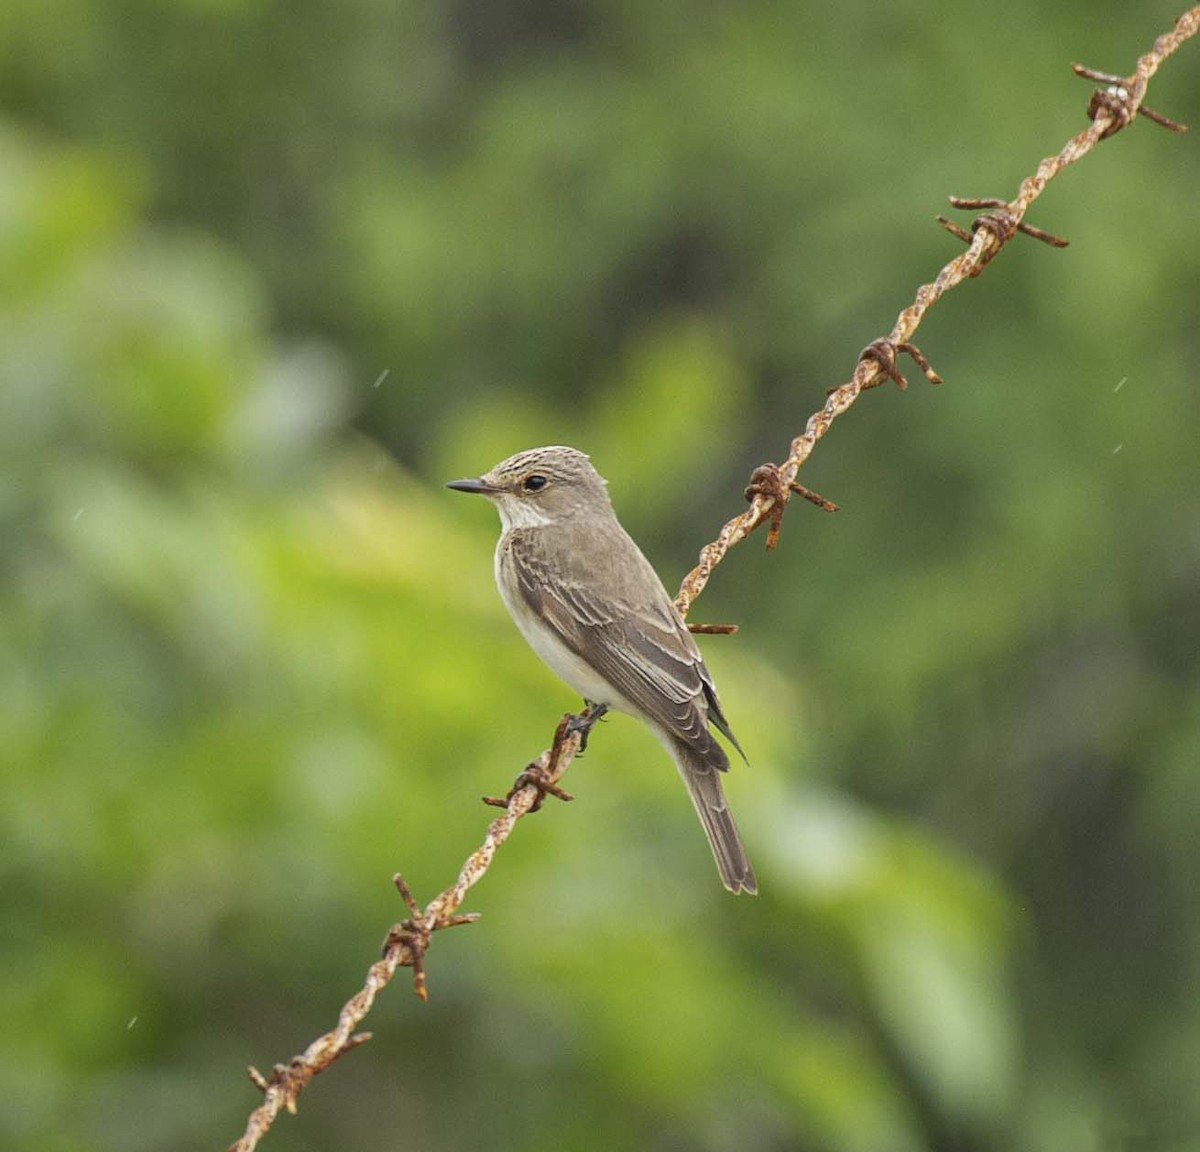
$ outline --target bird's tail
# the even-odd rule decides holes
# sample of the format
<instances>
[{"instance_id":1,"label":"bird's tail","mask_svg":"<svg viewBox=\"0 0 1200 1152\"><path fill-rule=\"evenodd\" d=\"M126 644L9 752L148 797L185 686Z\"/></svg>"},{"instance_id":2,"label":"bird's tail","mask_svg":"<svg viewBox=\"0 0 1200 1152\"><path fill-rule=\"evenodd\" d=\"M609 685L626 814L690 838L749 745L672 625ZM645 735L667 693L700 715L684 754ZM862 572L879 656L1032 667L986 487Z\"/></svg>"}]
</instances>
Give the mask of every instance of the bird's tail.
<instances>
[{"instance_id":1,"label":"bird's tail","mask_svg":"<svg viewBox=\"0 0 1200 1152\"><path fill-rule=\"evenodd\" d=\"M728 767L728 760L719 744L711 739L708 747L702 750L674 738L670 743L670 750L707 836L723 884L731 892L757 894L757 881L725 799L719 773Z\"/></svg>"}]
</instances>

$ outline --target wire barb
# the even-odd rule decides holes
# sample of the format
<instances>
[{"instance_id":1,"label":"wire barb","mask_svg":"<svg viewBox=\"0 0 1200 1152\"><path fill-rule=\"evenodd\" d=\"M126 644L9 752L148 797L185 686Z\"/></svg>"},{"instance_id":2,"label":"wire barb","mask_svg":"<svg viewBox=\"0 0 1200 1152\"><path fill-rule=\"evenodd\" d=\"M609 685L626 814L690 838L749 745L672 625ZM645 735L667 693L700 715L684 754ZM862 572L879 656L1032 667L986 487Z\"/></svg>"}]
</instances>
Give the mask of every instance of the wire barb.
<instances>
[{"instance_id":1,"label":"wire barb","mask_svg":"<svg viewBox=\"0 0 1200 1152\"><path fill-rule=\"evenodd\" d=\"M879 338L867 345L860 353L858 358L859 362L874 361L882 370L883 375L864 385L864 388L876 387L888 379L892 380L900 391L905 391L908 386L907 380L899 370L897 360L900 353L906 354L912 358L930 383L936 385L943 383L943 379L933 368L929 361L915 344L908 342L895 343L886 338Z\"/></svg>"},{"instance_id":2,"label":"wire barb","mask_svg":"<svg viewBox=\"0 0 1200 1152\"><path fill-rule=\"evenodd\" d=\"M944 265L932 282L919 286L912 303L900 312L890 333L883 340L899 353L909 343L927 312L945 293L980 273L1015 230L1057 247L1066 243L1061 238L1024 224L1024 216L1052 179L1091 152L1100 140L1108 118L1100 117L1065 143L1056 154L1043 158L1032 175L1023 180L1013 200L959 201L964 207L972 202L995 210L977 220L972 233L939 216L939 220L969 247ZM777 467L782 479L790 483L837 418L849 410L861 394L892 377L887 369L895 361L878 341L876 345L883 354L861 357L850 380L830 390L822 408L810 415L803 432L792 439L787 460ZM756 489L749 509L725 522L716 538L701 548L697 564L684 577L674 603L684 617L726 554L764 521L771 523L767 546L777 541L780 516L776 499ZM1139 108L1150 80L1163 62L1200 30L1200 4L1183 13L1171 30L1157 37L1151 49L1140 56L1128 87Z\"/></svg>"},{"instance_id":3,"label":"wire barb","mask_svg":"<svg viewBox=\"0 0 1200 1152\"><path fill-rule=\"evenodd\" d=\"M487 796L482 797L483 803L495 807L507 809L514 796L524 788L531 787L536 790L536 796L528 811L531 813L539 811L546 797L553 796L565 802L573 801L574 796L549 780L544 769L532 762L526 769L519 773L506 796L502 798Z\"/></svg>"},{"instance_id":4,"label":"wire barb","mask_svg":"<svg viewBox=\"0 0 1200 1152\"><path fill-rule=\"evenodd\" d=\"M970 233L940 214L936 219L948 231L970 246L979 231L985 230L994 241L984 249L975 268L970 271L970 276L977 276L1018 231L1055 248L1066 248L1069 241L1023 221L1009 202L996 198L962 198L950 195L949 200L953 207L961 209L989 208L993 211L979 215L972 221Z\"/></svg>"},{"instance_id":5,"label":"wire barb","mask_svg":"<svg viewBox=\"0 0 1200 1152\"><path fill-rule=\"evenodd\" d=\"M1107 88L1094 90L1087 109L1087 115L1094 123L1104 115L1107 119L1099 138L1105 140L1132 123L1134 116L1140 114L1155 123L1173 132L1182 133L1188 131L1187 126L1175 121L1141 104L1135 97L1137 81L1136 77L1122 77L1094 70L1074 62L1071 67L1076 76L1106 84Z\"/></svg>"},{"instance_id":6,"label":"wire barb","mask_svg":"<svg viewBox=\"0 0 1200 1152\"><path fill-rule=\"evenodd\" d=\"M393 878L393 883L411 915L391 928L386 936L382 950L382 959L387 960L394 956L396 965L413 968L414 993L423 1001L429 1000L424 965L424 957L434 933L443 929L475 922L479 919L479 914L432 913L421 909L402 875L398 873Z\"/></svg>"},{"instance_id":7,"label":"wire barb","mask_svg":"<svg viewBox=\"0 0 1200 1152\"><path fill-rule=\"evenodd\" d=\"M783 513L790 497L793 492L826 511L835 512L839 510L837 505L785 476L782 466L766 463L755 469L744 492L745 499L751 502L760 497L771 502L764 518L769 524L766 546L766 551L772 551L776 547L781 529Z\"/></svg>"},{"instance_id":8,"label":"wire barb","mask_svg":"<svg viewBox=\"0 0 1200 1152\"><path fill-rule=\"evenodd\" d=\"M1015 223L1015 229L1053 247L1062 248L1069 246L1069 241L1029 224L1021 219L1013 219L1013 207L999 198L976 198L972 199L949 196L952 207L970 210L982 208L995 208L1005 217L999 223L1007 238L1011 238L1011 229ZM972 222L972 230L991 225L991 217L983 216Z\"/></svg>"}]
</instances>

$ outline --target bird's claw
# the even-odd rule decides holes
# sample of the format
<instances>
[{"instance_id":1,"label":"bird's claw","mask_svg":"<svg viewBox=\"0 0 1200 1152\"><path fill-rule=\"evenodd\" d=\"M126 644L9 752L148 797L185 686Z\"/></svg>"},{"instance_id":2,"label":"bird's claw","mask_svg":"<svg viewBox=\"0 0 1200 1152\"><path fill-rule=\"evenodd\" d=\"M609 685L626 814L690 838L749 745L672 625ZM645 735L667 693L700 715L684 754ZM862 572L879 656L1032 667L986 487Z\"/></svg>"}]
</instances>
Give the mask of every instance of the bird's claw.
<instances>
[{"instance_id":1,"label":"bird's claw","mask_svg":"<svg viewBox=\"0 0 1200 1152\"><path fill-rule=\"evenodd\" d=\"M578 732L580 737L577 755L582 755L586 750L590 733L595 724L603 718L608 710L608 706L604 704L597 704L585 700L586 709L581 713L572 715L567 719L563 729L563 736Z\"/></svg>"}]
</instances>

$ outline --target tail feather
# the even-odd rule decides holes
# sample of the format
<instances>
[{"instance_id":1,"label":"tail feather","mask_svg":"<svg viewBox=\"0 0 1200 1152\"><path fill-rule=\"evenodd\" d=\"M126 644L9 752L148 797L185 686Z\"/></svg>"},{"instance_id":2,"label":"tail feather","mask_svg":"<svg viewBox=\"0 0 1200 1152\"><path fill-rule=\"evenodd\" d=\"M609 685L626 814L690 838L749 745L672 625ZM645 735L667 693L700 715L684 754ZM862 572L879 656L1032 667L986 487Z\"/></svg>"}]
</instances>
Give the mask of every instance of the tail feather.
<instances>
[{"instance_id":1,"label":"tail feather","mask_svg":"<svg viewBox=\"0 0 1200 1152\"><path fill-rule=\"evenodd\" d=\"M672 742L671 750L678 769L707 836L723 885L731 892L757 894L757 881L725 799L719 771L728 765L727 758L715 740L703 752L677 740Z\"/></svg>"}]
</instances>

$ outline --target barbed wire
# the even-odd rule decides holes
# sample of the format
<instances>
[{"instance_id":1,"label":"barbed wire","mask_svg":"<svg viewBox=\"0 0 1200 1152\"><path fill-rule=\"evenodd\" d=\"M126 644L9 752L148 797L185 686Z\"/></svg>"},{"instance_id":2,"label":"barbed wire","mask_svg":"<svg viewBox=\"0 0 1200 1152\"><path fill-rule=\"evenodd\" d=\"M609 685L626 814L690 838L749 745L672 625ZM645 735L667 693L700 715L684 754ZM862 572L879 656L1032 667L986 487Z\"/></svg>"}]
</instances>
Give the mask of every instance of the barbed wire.
<instances>
[{"instance_id":1,"label":"barbed wire","mask_svg":"<svg viewBox=\"0 0 1200 1152\"><path fill-rule=\"evenodd\" d=\"M1023 181L1012 201L949 199L954 207L992 209L974 219L969 233L939 216L938 220L969 246L941 269L934 281L918 288L913 303L900 312L890 334L865 346L850 380L829 392L824 406L810 417L803 432L791 441L787 458L782 465L765 464L755 471L746 492L751 507L725 524L715 539L701 550L697 565L685 576L675 603L684 616L728 550L766 521L770 526L766 547L775 547L783 511L795 487L795 478L801 466L838 417L848 410L863 392L891 380L903 389L908 384L896 365L900 353L911 355L931 383L942 382L911 340L926 312L951 288L980 274L1008 241L1021 232L1060 248L1067 242L1024 223L1025 214L1055 176L1093 150L1099 142L1127 127L1139 113L1173 131L1185 131L1184 127L1142 106L1146 88L1161 64L1200 29L1200 4L1182 15L1172 30L1157 37L1151 49L1139 58L1131 77L1117 77L1072 64L1076 75L1106 83L1107 88L1095 91L1088 106L1089 125L1052 156L1042 159L1034 174Z\"/></svg>"},{"instance_id":2,"label":"barbed wire","mask_svg":"<svg viewBox=\"0 0 1200 1152\"><path fill-rule=\"evenodd\" d=\"M1107 85L1094 91L1088 107L1089 124L1022 182L1013 200L950 198L953 207L984 211L973 220L969 231L939 216L939 222L969 246L942 268L934 280L918 288L913 303L900 312L890 333L868 344L860 354L852 378L829 392L823 407L809 417L803 432L793 439L783 464L765 463L755 470L745 493L750 507L724 525L715 539L701 550L697 565L684 577L675 604L684 618L729 550L763 524L768 524L767 549L775 547L787 503L794 493L833 511L834 506L795 482L798 471L833 424L865 392L890 380L902 389L908 385L898 366L899 355L908 355L932 384L942 381L911 339L928 309L953 287L980 274L1018 232L1059 248L1067 242L1024 222L1025 214L1055 176L1141 115L1173 131L1185 128L1143 105L1148 83L1163 62L1200 29L1200 4L1188 11L1139 58L1130 77L1118 77L1073 64L1075 74ZM454 883L421 908L399 874L393 880L411 915L388 930L381 959L370 967L364 986L343 1006L336 1025L285 1064L276 1064L266 1077L253 1067L247 1072L264 1097L229 1152L253 1152L282 1109L295 1114L297 1097L315 1076L372 1035L356 1030L399 968L412 968L415 994L427 1000L424 958L434 932L474 921L477 916L458 912L469 890L485 875L495 855L524 815L538 808L547 794L570 800L558 783L586 743L596 713L561 718L550 746L525 768L504 800L485 799L506 809L490 823L482 845L466 859ZM696 632L731 631L730 625L689 625Z\"/></svg>"}]
</instances>

